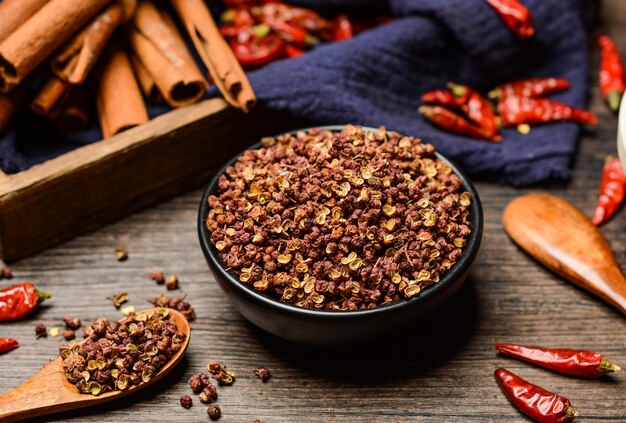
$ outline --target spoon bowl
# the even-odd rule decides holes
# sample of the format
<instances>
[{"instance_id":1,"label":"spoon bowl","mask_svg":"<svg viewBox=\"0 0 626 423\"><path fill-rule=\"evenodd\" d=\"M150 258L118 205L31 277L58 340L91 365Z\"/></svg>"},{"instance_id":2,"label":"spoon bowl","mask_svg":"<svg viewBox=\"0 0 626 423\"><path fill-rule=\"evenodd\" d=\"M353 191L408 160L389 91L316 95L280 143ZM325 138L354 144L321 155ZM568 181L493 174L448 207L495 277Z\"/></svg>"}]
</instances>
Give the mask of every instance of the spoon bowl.
<instances>
[{"instance_id":1,"label":"spoon bowl","mask_svg":"<svg viewBox=\"0 0 626 423\"><path fill-rule=\"evenodd\" d=\"M530 194L516 198L507 206L503 216L503 226L513 241L543 265L581 288L586 290L610 304L626 316L626 279L608 242L597 227L579 210L565 200L546 194Z\"/></svg>"},{"instance_id":2,"label":"spoon bowl","mask_svg":"<svg viewBox=\"0 0 626 423\"><path fill-rule=\"evenodd\" d=\"M123 391L115 390L96 396L80 393L75 386L67 380L62 365L62 358L58 357L46 365L34 376L18 387L0 397L0 422L12 422L99 404L130 395L155 383L161 379L167 374L181 361L188 346L190 334L190 326L186 318L180 312L168 308L170 320L174 321L178 330L186 335L180 349L170 359L150 380L131 387ZM146 309L142 312L157 311L161 308Z\"/></svg>"}]
</instances>

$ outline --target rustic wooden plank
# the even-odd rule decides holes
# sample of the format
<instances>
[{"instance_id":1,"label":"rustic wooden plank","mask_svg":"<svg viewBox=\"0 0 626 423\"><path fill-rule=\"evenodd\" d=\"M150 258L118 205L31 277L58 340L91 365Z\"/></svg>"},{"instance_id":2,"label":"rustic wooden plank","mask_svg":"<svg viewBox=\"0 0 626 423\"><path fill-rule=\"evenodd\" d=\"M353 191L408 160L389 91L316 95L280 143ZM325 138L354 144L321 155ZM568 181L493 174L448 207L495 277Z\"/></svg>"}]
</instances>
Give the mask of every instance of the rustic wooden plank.
<instances>
[{"instance_id":1,"label":"rustic wooden plank","mask_svg":"<svg viewBox=\"0 0 626 423\"><path fill-rule=\"evenodd\" d=\"M263 417L268 422L523 422L528 421L510 406L500 392L491 374L499 365L539 384L569 397L582 414L580 421L626 422L626 376L623 372L605 381L576 380L495 355L493 343L498 340L595 349L624 366L626 362L626 322L619 313L541 267L510 242L502 228L501 217L507 202L519 195L542 190L568 199L589 215L593 210L604 157L615 152L616 118L606 109L594 84L592 91L592 109L599 117L601 124L585 133L574 166L574 179L570 183L520 190L483 183L477 184L485 210L485 238L469 280L459 296L436 315L422 321L401 340L372 339L369 344L356 347L318 349L298 346L273 338L250 325L231 307L208 270L198 246L195 218L202 190L198 189L13 265L17 280L29 279L56 294L38 314L28 321L2 324L2 336L14 336L22 342L20 349L0 357L0 392L7 392L37 371L46 360L54 356L61 340L53 338L34 340L33 327L39 320L50 326L59 324L63 315L79 316L85 321L103 315L114 319L119 315L105 297L124 290L130 293L131 303L141 306L143 299L166 291L146 277L150 269L179 274L183 293L187 293L199 316L193 327L189 353L177 371L140 396L93 409L56 417L54 421L207 421L204 407L197 400L189 411L178 406L179 396L191 393L185 381L194 373L203 371L209 359L221 360L237 373L237 381L232 387L218 388L224 422L246 422ZM619 41L626 56L626 4L620 0L603 1L606 30ZM626 209L601 229L616 252L618 261L626 266ZM264 385L251 374L254 367L264 365L272 370L272 379ZM116 263L113 250L118 245L126 245L131 253L128 262Z\"/></svg>"},{"instance_id":2,"label":"rustic wooden plank","mask_svg":"<svg viewBox=\"0 0 626 423\"><path fill-rule=\"evenodd\" d=\"M245 115L229 107L220 99L212 99L165 114L144 125L129 130L109 139L83 147L10 177L7 181L0 180L0 257L12 261L37 252L44 248L101 226L156 202L196 186L219 168L233 154L252 142L262 134L281 128L281 122L276 119L269 119L261 112Z\"/></svg>"}]
</instances>

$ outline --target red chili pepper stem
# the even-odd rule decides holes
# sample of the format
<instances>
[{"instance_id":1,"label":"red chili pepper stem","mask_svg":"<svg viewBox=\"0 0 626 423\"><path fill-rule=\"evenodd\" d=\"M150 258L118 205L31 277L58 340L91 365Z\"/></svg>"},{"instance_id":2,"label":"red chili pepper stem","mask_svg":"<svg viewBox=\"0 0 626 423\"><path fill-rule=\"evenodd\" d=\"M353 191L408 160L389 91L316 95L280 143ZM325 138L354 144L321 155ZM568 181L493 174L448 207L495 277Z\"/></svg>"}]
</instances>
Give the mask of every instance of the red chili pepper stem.
<instances>
[{"instance_id":1,"label":"red chili pepper stem","mask_svg":"<svg viewBox=\"0 0 626 423\"><path fill-rule=\"evenodd\" d=\"M266 37L271 31L271 27L267 24L263 23L264 24L259 24L252 27L251 29L254 34L260 39L262 39Z\"/></svg>"},{"instance_id":2,"label":"red chili pepper stem","mask_svg":"<svg viewBox=\"0 0 626 423\"><path fill-rule=\"evenodd\" d=\"M623 94L622 92L615 90L606 94L606 100L607 104L611 110L615 112L618 111L620 106Z\"/></svg>"},{"instance_id":3,"label":"red chili pepper stem","mask_svg":"<svg viewBox=\"0 0 626 423\"><path fill-rule=\"evenodd\" d=\"M601 362L600 368L600 372L604 374L612 373L613 372L617 372L621 370L621 367L615 364L608 360L603 358Z\"/></svg>"},{"instance_id":4,"label":"red chili pepper stem","mask_svg":"<svg viewBox=\"0 0 626 423\"><path fill-rule=\"evenodd\" d=\"M580 415L580 412L570 406L567 406L565 410L566 415L565 418L566 421L570 421L574 419Z\"/></svg>"},{"instance_id":5,"label":"red chili pepper stem","mask_svg":"<svg viewBox=\"0 0 626 423\"><path fill-rule=\"evenodd\" d=\"M52 293L48 291L42 291L36 290L37 298L37 303L40 304L46 300L52 297Z\"/></svg>"}]
</instances>

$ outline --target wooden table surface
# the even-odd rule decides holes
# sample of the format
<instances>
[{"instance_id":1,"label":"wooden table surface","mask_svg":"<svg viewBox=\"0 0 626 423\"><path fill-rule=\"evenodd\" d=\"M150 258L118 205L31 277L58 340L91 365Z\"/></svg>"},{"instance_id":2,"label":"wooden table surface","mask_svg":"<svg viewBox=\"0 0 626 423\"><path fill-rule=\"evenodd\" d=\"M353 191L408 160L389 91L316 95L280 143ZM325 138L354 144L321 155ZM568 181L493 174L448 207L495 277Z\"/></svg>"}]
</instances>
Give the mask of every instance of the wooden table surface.
<instances>
[{"instance_id":1,"label":"wooden table surface","mask_svg":"<svg viewBox=\"0 0 626 423\"><path fill-rule=\"evenodd\" d=\"M146 277L150 269L180 275L182 289L198 312L198 320L193 323L192 341L184 362L157 386L128 399L55 417L57 421L207 421L206 408L196 399L190 411L179 407L179 396L191 393L187 381L193 373L206 371L206 361L213 359L227 364L238 376L235 385L218 389L223 422L247 422L260 417L269 422L407 422L528 421L506 401L494 380L492 371L501 365L546 388L569 397L581 413L580 421L626 422L626 371L607 380L591 381L568 378L496 355L493 346L496 340L597 350L626 368L626 319L608 306L543 269L513 245L502 230L501 215L508 201L527 192L545 191L568 199L589 215L593 210L604 157L615 152L616 117L602 103L598 88L593 84L591 109L599 116L601 124L585 133L575 163L572 182L522 190L485 183L477 183L485 212L485 233L481 250L463 291L441 311L418 324L401 339L395 341L372 339L369 344L355 347L321 349L289 344L254 328L232 308L209 272L199 247L196 232L196 213L202 190L197 190L12 265L17 280L28 280L55 294L31 320L3 325L0 335L20 339L20 349L0 357L0 392L6 392L24 381L57 353L61 338L35 339L33 328L38 321L56 327L64 316L79 316L85 323L102 315L115 320L120 316L106 297L125 290L138 310L148 305L144 300L166 291ZM626 58L626 4L621 0L606 0L604 12L606 30L619 41ZM621 263L626 266L626 209L602 229ZM272 379L264 384L252 374L257 365L271 369ZM128 247L130 260L118 264L112 252L117 245Z\"/></svg>"}]
</instances>

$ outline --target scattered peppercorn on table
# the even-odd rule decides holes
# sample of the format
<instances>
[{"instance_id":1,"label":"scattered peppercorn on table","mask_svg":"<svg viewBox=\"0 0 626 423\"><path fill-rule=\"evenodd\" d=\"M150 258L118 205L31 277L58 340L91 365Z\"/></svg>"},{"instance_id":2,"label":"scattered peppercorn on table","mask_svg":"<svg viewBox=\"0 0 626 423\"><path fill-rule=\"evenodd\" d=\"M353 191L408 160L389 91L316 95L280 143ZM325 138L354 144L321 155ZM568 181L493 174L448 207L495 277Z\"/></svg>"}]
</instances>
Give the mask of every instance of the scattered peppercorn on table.
<instances>
[{"instance_id":1,"label":"scattered peppercorn on table","mask_svg":"<svg viewBox=\"0 0 626 423\"><path fill-rule=\"evenodd\" d=\"M626 320L618 312L539 266L508 239L500 223L504 207L516 196L540 190L565 198L591 216L595 205L605 156L615 154L616 116L607 109L597 84L593 84L591 110L599 117L598 127L584 134L571 183L521 190L484 183L477 184L485 212L485 233L481 249L467 283L452 301L397 340L371 340L370 344L345 348L299 346L270 336L248 323L228 302L208 270L198 243L196 229L197 206L202 190L196 190L161 205L12 265L14 279L2 281L3 287L29 280L40 289L54 293L26 320L2 323L1 337L19 339L20 348L0 355L0 394L15 388L57 355L64 336L36 339L34 329L38 323L63 329L63 317L80 317L84 326L101 316L116 321L122 316L107 297L124 292L129 296L125 305L141 310L150 306L147 299L185 295L197 313L186 358L174 371L151 387L119 401L51 417L55 421L208 421L207 409L187 383L193 374L206 373L210 359L226 365L237 377L231 386L218 386L221 422L249 422L259 419L266 422L464 422L493 421L524 422L529 420L508 403L493 375L500 366L546 390L570 399L580 414L576 421L626 421L626 376L623 371L610 376L611 381L575 379L496 354L495 342L593 350L624 366L626 362ZM617 31L626 24L626 4L619 0L604 1L605 29L626 55L626 33ZM622 266L626 268L626 210L620 210L602 229ZM180 289L167 291L164 280L174 274ZM114 250L121 245L127 249L127 260L118 261ZM194 403L189 409L181 407L181 396L189 395ZM261 371L271 371L270 379L261 378Z\"/></svg>"}]
</instances>

